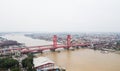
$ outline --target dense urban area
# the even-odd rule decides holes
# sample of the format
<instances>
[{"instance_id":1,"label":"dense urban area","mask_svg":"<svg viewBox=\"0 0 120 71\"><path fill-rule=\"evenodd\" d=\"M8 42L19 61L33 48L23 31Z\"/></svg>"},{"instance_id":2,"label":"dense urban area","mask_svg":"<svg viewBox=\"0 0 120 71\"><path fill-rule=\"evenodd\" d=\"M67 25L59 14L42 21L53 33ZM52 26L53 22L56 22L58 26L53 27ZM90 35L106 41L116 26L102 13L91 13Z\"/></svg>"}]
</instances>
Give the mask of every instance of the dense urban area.
<instances>
[{"instance_id":1,"label":"dense urban area","mask_svg":"<svg viewBox=\"0 0 120 71\"><path fill-rule=\"evenodd\" d=\"M72 36L72 40L71 43L83 43L87 42L92 44L93 43L97 43L97 45L94 45L94 48L97 49L101 48L99 49L105 48L109 49L120 50L120 46L119 48L120 42L120 33L57 33L58 37L58 42L63 43L64 44L66 39L66 35L69 34L73 35ZM52 41L52 39L51 39L53 35L54 34L56 33L52 33L48 34L44 33L40 34L38 33L36 34L26 34L26 36L28 36L34 39L41 39L49 41Z\"/></svg>"},{"instance_id":2,"label":"dense urban area","mask_svg":"<svg viewBox=\"0 0 120 71\"><path fill-rule=\"evenodd\" d=\"M58 37L58 41L57 39L58 43L60 43L65 44L66 42L66 35L71 34L72 38L71 43L82 43L80 44L85 43L90 43L92 44L88 47L84 47L90 49L103 51L114 52L120 54L120 33L27 33L26 32L25 36L30 37L34 39L40 39L48 41L52 41L54 39L50 39L54 36L52 35L56 34ZM11 34L9 33L0 33L0 67L0 71L36 71L34 67L33 60L34 56L33 53L26 54L22 54L18 51L13 51L9 52L5 51L9 48L19 48L25 46L25 44L24 43L20 43L14 40L9 40L5 38L1 37L7 34ZM1 50L4 50L4 52L2 51ZM94 42L95 44L95 45L93 44ZM64 71L66 70L61 70Z\"/></svg>"}]
</instances>

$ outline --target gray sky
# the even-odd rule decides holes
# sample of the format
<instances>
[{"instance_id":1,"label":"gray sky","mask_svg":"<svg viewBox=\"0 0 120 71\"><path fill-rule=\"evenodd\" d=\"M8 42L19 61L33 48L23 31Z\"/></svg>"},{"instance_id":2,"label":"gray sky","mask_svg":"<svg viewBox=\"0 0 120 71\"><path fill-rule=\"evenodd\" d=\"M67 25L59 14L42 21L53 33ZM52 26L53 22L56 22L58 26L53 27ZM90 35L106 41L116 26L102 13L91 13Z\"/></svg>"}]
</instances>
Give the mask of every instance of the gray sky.
<instances>
[{"instance_id":1,"label":"gray sky","mask_svg":"<svg viewBox=\"0 0 120 71\"><path fill-rule=\"evenodd\" d=\"M24 32L32 31L51 32L120 32L120 0L0 0L0 32L15 32L26 31Z\"/></svg>"}]
</instances>

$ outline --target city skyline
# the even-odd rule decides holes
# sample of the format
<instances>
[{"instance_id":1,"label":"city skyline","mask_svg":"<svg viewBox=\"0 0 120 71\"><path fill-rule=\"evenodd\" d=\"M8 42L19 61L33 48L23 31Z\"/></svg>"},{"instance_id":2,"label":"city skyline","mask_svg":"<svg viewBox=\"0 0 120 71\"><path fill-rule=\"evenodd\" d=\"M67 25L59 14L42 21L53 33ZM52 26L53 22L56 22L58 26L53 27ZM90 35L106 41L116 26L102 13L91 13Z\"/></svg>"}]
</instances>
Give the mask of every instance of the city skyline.
<instances>
[{"instance_id":1,"label":"city skyline","mask_svg":"<svg viewBox=\"0 0 120 71\"><path fill-rule=\"evenodd\" d=\"M46 0L42 1L36 0L37 1L31 0L19 0L21 1L13 0L1 0L0 3L0 32L35 32L33 31L40 32L119 32L120 24L120 2L119 0L99 0L101 1L95 0L62 0L58 1L54 0Z\"/></svg>"}]
</instances>

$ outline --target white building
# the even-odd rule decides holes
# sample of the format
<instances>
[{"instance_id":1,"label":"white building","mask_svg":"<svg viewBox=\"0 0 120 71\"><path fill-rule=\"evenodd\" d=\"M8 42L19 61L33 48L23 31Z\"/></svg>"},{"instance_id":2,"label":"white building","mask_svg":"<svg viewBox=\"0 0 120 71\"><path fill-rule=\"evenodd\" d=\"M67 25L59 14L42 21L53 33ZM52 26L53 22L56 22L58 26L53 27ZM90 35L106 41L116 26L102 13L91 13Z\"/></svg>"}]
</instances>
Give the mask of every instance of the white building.
<instances>
[{"instance_id":1,"label":"white building","mask_svg":"<svg viewBox=\"0 0 120 71\"><path fill-rule=\"evenodd\" d=\"M45 70L43 71L47 70L45 71L49 70L54 69L54 65L55 65L53 61L52 61L46 57L37 57L39 58L34 58L33 60L34 68L38 71Z\"/></svg>"}]
</instances>

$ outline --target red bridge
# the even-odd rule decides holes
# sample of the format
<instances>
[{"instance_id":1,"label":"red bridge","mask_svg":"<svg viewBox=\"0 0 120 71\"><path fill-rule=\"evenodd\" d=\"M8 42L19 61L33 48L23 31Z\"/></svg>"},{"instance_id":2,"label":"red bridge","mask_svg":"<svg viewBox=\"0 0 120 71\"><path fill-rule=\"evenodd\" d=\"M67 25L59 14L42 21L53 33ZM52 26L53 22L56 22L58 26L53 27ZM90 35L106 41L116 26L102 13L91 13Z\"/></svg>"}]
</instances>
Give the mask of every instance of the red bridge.
<instances>
[{"instance_id":1,"label":"red bridge","mask_svg":"<svg viewBox=\"0 0 120 71\"><path fill-rule=\"evenodd\" d=\"M36 52L41 52L45 50L49 50L54 51L59 48L63 48L68 49L71 47L75 48L73 47L79 47L79 46L83 47L90 46L90 43L71 43L71 38L72 40L71 35L67 35L66 44L57 44L57 37L55 34L53 37L53 44L51 45L35 46L28 47L14 48L9 49L11 48L7 49L7 51L18 50L22 53Z\"/></svg>"}]
</instances>

